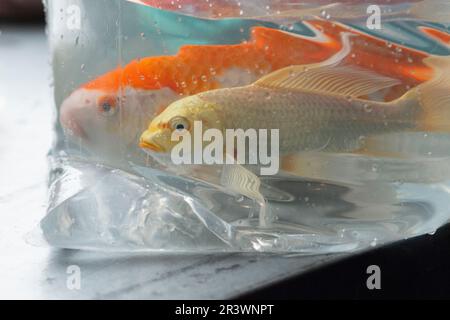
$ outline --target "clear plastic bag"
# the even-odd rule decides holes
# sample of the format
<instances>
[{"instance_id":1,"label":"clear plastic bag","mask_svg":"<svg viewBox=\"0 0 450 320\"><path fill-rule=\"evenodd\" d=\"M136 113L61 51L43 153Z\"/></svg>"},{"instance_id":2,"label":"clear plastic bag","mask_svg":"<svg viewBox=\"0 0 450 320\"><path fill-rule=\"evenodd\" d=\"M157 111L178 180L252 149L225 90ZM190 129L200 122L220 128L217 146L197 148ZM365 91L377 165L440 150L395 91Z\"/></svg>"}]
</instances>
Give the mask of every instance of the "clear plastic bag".
<instances>
[{"instance_id":1,"label":"clear plastic bag","mask_svg":"<svg viewBox=\"0 0 450 320\"><path fill-rule=\"evenodd\" d=\"M406 112L395 119L395 130L386 125L390 118L374 121L375 129L364 135L370 117L376 118L381 104L393 102L416 88L445 91L436 77L447 65L450 37L446 1L439 2L441 12L433 14L427 9L428 1L393 1L370 8L364 3L308 1L293 5L287 1L197 1L47 0L48 27L54 73L55 103L58 109L57 142L50 156L52 166L49 209L41 224L47 242L56 247L98 250L187 252L236 251L300 252L307 254L350 251L432 232L448 221L450 139L447 130L423 130L425 121ZM385 86L364 96L360 109L364 116L350 115L333 131L326 131L333 118L324 118L318 125L329 134L319 139L320 132L310 134L315 143L288 154L283 153L286 137L298 136L296 127L288 122L297 115L275 106L270 117L262 111L261 121L269 124L288 112L286 126L281 125L281 151L276 174L261 175L261 165L248 163L248 153L242 162L219 164L175 164L169 154L144 141L146 132L153 132L152 121L178 101L217 89L244 87L292 66L305 66L302 70L315 76L314 67L329 73L349 68L374 77L364 84L369 87L378 80ZM242 91L243 98L235 100L244 117L253 104L268 104L285 96L273 94L256 103L258 93ZM348 131L347 122L357 125L356 133ZM381 14L382 29L377 28L376 13ZM356 98L344 95L345 100L354 105ZM227 104L234 97L232 92L224 96ZM430 57L439 57L439 63L428 63ZM188 127L181 120L176 126ZM299 122L299 130L308 123Z\"/></svg>"}]
</instances>

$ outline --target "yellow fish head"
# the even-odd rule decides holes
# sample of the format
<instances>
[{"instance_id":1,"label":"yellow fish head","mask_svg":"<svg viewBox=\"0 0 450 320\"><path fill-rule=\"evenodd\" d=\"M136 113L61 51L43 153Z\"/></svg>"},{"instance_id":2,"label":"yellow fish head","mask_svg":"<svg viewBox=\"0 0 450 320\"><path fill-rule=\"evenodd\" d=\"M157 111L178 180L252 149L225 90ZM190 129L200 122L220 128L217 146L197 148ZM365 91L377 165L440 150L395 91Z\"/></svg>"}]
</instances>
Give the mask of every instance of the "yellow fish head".
<instances>
[{"instance_id":1,"label":"yellow fish head","mask_svg":"<svg viewBox=\"0 0 450 320\"><path fill-rule=\"evenodd\" d=\"M147 130L141 136L139 146L145 150L161 153L167 153L171 152L172 148L182 140L179 137L188 133L193 137L194 131L200 129L203 131L214 128L223 131L224 127L219 108L216 104L205 101L200 96L196 95L178 100L170 105L159 115L152 120ZM194 139L191 139L192 143Z\"/></svg>"}]
</instances>

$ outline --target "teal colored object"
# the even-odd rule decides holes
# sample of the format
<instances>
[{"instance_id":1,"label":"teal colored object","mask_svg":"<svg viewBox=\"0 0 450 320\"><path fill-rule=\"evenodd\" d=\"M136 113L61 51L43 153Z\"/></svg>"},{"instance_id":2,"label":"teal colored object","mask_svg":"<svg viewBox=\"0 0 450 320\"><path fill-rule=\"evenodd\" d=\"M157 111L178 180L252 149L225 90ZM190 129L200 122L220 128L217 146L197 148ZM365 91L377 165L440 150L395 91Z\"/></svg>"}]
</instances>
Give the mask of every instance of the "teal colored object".
<instances>
[{"instance_id":1,"label":"teal colored object","mask_svg":"<svg viewBox=\"0 0 450 320\"><path fill-rule=\"evenodd\" d=\"M169 54L175 54L180 46L188 44L200 45L215 44L237 44L245 40L249 39L251 27L262 26L287 31L287 27L273 22L264 21L249 19L229 18L217 20L201 18L179 14L171 11L166 11L147 6L140 5L132 3L125 3L122 9L127 16L132 16L136 17L137 29L142 30L149 37L161 37L164 42ZM292 25L288 31L292 33L311 36L315 35L308 27L301 22Z\"/></svg>"},{"instance_id":2,"label":"teal colored object","mask_svg":"<svg viewBox=\"0 0 450 320\"><path fill-rule=\"evenodd\" d=\"M176 54L180 46L189 44L194 45L237 44L250 38L250 31L252 27L261 26L285 31L306 36L314 36L313 32L303 23L299 21L291 25L289 29L284 24L253 19L228 18L220 19L207 19L181 14L171 11L167 11L148 6L128 2L124 2L122 6L122 13L125 21L122 32L126 37L137 37L137 33L144 33L153 46L149 49L167 54ZM450 48L429 37L417 28L421 26L428 26L446 32L450 32L450 27L435 23L423 22L412 20L394 20L392 21L384 21L382 30L369 30L363 22L357 23L350 22L342 23L357 30L387 41L432 54L441 55L450 55Z\"/></svg>"},{"instance_id":3,"label":"teal colored object","mask_svg":"<svg viewBox=\"0 0 450 320\"><path fill-rule=\"evenodd\" d=\"M434 39L429 37L418 29L422 26L433 28L448 33L450 32L450 28L436 23L421 22L413 20L405 20L401 21L393 21L383 22L383 28L380 30L370 30L363 24L348 24L349 26L378 38L394 43L400 44L414 49L436 55L450 55L450 51L448 47Z\"/></svg>"}]
</instances>

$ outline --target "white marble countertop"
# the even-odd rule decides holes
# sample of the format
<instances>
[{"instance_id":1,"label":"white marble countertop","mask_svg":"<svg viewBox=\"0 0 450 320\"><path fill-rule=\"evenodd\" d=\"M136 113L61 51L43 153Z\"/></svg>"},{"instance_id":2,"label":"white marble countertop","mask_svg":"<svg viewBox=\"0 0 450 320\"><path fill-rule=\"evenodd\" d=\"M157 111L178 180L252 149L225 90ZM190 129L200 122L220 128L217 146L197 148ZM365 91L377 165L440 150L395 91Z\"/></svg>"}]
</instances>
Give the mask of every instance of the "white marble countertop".
<instances>
[{"instance_id":1,"label":"white marble countertop","mask_svg":"<svg viewBox=\"0 0 450 320\"><path fill-rule=\"evenodd\" d=\"M52 143L52 127L54 116L51 100L50 68L43 27L0 26L0 243L0 298L43 299L74 298L81 299L104 298L121 299L125 298L148 299L217 299L233 297L295 274L301 273L340 257L339 255L305 256L279 256L254 254L180 255L136 255L87 252L70 250L58 250L43 246L30 245L37 241L30 232L38 226L39 221L45 214L47 191L47 164L46 155ZM67 268L72 265L80 266L81 290L69 290L66 284L68 277Z\"/></svg>"}]
</instances>

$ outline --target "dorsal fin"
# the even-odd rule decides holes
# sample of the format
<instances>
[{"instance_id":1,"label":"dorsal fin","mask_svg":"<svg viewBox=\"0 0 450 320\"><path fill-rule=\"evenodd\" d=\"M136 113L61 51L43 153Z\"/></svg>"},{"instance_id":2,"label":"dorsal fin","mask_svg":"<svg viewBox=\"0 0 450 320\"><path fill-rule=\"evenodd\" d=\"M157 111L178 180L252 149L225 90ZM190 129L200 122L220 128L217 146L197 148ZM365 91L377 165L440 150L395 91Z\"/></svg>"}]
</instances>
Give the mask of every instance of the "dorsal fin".
<instances>
[{"instance_id":1,"label":"dorsal fin","mask_svg":"<svg viewBox=\"0 0 450 320\"><path fill-rule=\"evenodd\" d=\"M391 87L400 83L399 80L379 75L375 73L356 66L344 65L334 65L336 64L322 66L318 64L313 65L295 66L288 67L272 73L255 82L254 85L263 87L294 90L331 94L336 94L344 96L355 97L371 94L385 88Z\"/></svg>"}]
</instances>

